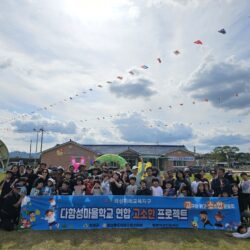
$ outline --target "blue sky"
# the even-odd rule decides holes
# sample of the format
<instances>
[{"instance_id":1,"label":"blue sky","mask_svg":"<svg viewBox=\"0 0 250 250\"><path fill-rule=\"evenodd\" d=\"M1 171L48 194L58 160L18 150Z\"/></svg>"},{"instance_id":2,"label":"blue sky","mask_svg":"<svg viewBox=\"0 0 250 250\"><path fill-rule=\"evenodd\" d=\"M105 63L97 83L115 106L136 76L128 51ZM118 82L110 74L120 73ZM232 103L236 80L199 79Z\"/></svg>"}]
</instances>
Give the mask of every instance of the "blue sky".
<instances>
[{"instance_id":1,"label":"blue sky","mask_svg":"<svg viewBox=\"0 0 250 250\"><path fill-rule=\"evenodd\" d=\"M160 0L105 0L95 1L45 0L41 1L29 0L2 0L0 6L0 136L11 150L29 150L29 139L35 140L36 135L33 129L45 128L45 148L73 139L80 143L146 143L185 144L191 151L195 145L199 152L206 152L219 145L236 145L246 152L250 150L249 116L250 112L250 16L250 4L248 0L235 1L231 0ZM223 28L227 31L225 35L217 32ZM193 44L197 40L201 40L203 45ZM174 50L180 50L179 56L174 54ZM148 69L140 68L146 64ZM161 59L162 63L157 62L157 58ZM116 78L122 76L122 81ZM55 103L52 108L48 106Z\"/></svg>"}]
</instances>

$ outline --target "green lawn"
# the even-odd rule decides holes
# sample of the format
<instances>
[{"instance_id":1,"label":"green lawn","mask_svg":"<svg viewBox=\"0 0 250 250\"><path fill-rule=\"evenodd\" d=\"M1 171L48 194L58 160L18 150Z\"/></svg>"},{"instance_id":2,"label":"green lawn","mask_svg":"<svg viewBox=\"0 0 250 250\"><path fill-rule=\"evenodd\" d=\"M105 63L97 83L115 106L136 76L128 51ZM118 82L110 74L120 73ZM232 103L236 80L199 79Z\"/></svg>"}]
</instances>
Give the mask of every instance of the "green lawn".
<instances>
[{"instance_id":1,"label":"green lawn","mask_svg":"<svg viewBox=\"0 0 250 250\"><path fill-rule=\"evenodd\" d=\"M144 249L152 249L156 250L163 249L169 249L173 250L180 249L186 250L193 249L197 249L201 250L206 249L211 249L222 250L231 249L238 250L249 249L250 241L237 239L226 236L225 232L215 231L199 231L179 229L157 229L139 230L133 229L128 230L116 229L111 230L100 230L78 231L59 231L55 232L43 231L24 231L8 232L0 231L0 249L12 249L16 250L21 249L31 249L38 250L51 249L55 250L58 249L62 250L67 249L93 249L97 250L106 249L112 250L121 249L137 250Z\"/></svg>"}]
</instances>

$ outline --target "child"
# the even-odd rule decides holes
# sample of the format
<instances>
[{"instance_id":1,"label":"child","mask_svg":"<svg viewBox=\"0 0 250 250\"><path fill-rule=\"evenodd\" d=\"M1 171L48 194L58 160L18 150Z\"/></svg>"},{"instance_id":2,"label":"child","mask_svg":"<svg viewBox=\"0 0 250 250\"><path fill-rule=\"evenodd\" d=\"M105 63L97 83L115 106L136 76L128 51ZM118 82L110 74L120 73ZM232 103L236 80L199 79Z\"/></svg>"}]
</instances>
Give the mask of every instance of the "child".
<instances>
[{"instance_id":1,"label":"child","mask_svg":"<svg viewBox=\"0 0 250 250\"><path fill-rule=\"evenodd\" d=\"M232 183L232 187L231 194L232 192L232 197L237 197L238 199L239 195L239 188L237 184L235 182L233 185Z\"/></svg>"},{"instance_id":2,"label":"child","mask_svg":"<svg viewBox=\"0 0 250 250\"><path fill-rule=\"evenodd\" d=\"M5 178L0 184L1 195L0 196L0 205L1 203L1 202L4 196L8 194L12 189L11 190L11 186L13 182L12 175L13 177L13 175L12 171L7 171L6 174Z\"/></svg>"},{"instance_id":3,"label":"child","mask_svg":"<svg viewBox=\"0 0 250 250\"><path fill-rule=\"evenodd\" d=\"M169 196L167 197L173 196L177 195L176 194L175 188L173 188L173 182L169 181L170 182L166 182L164 192L164 196Z\"/></svg>"},{"instance_id":4,"label":"child","mask_svg":"<svg viewBox=\"0 0 250 250\"><path fill-rule=\"evenodd\" d=\"M233 237L240 238L250 238L250 227L245 227L247 226L240 225L237 230L237 232L233 233L232 234Z\"/></svg>"},{"instance_id":5,"label":"child","mask_svg":"<svg viewBox=\"0 0 250 250\"><path fill-rule=\"evenodd\" d=\"M130 184L126 187L126 191L125 194L128 195L135 195L137 191L136 178L137 177L133 177L133 176L129 178L129 182Z\"/></svg>"},{"instance_id":6,"label":"child","mask_svg":"<svg viewBox=\"0 0 250 250\"><path fill-rule=\"evenodd\" d=\"M71 191L69 182L65 181L63 181L62 186L59 188L58 193L60 195L71 195L72 193L72 191Z\"/></svg>"},{"instance_id":7,"label":"child","mask_svg":"<svg viewBox=\"0 0 250 250\"><path fill-rule=\"evenodd\" d=\"M162 188L159 186L160 182L159 184L159 180L158 178L154 178L152 181L152 184L151 188L152 192L152 196L163 196L163 192Z\"/></svg>"},{"instance_id":8,"label":"child","mask_svg":"<svg viewBox=\"0 0 250 250\"><path fill-rule=\"evenodd\" d=\"M189 191L188 186L183 183L182 184L178 192L177 193L177 197L185 197L189 196Z\"/></svg>"},{"instance_id":9,"label":"child","mask_svg":"<svg viewBox=\"0 0 250 250\"><path fill-rule=\"evenodd\" d=\"M76 185L74 187L73 195L85 195L86 187L87 186L83 185L83 181L81 177L78 177L76 180Z\"/></svg>"},{"instance_id":10,"label":"child","mask_svg":"<svg viewBox=\"0 0 250 250\"><path fill-rule=\"evenodd\" d=\"M152 191L151 190L147 188L146 184L147 184L145 180L141 180L140 184L141 184L140 188L137 190L136 195L152 195Z\"/></svg>"},{"instance_id":11,"label":"child","mask_svg":"<svg viewBox=\"0 0 250 250\"><path fill-rule=\"evenodd\" d=\"M98 180L96 181L95 182L95 183L91 191L92 195L102 195L103 194L103 190L102 190L100 181Z\"/></svg>"},{"instance_id":12,"label":"child","mask_svg":"<svg viewBox=\"0 0 250 250\"><path fill-rule=\"evenodd\" d=\"M38 181L37 183L36 181L35 187L32 188L30 194L30 196L38 196L43 194L42 190L43 188L43 181Z\"/></svg>"},{"instance_id":13,"label":"child","mask_svg":"<svg viewBox=\"0 0 250 250\"><path fill-rule=\"evenodd\" d=\"M21 177L18 181L19 182L17 182L20 188L20 193L19 194L24 196L27 195L26 180L26 178L25 177Z\"/></svg>"},{"instance_id":14,"label":"child","mask_svg":"<svg viewBox=\"0 0 250 250\"><path fill-rule=\"evenodd\" d=\"M49 178L47 182L47 184L44 189L43 191L43 195L45 195L50 196L55 194L55 184L56 184L54 179L50 178Z\"/></svg>"}]
</instances>

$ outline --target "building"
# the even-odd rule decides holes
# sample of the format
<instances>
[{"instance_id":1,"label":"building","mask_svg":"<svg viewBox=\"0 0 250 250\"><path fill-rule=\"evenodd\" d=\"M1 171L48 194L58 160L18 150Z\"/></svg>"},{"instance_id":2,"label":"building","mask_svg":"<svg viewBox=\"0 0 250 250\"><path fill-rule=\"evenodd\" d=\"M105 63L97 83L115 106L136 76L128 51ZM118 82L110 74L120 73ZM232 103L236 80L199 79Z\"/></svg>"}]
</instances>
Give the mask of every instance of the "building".
<instances>
[{"instance_id":1,"label":"building","mask_svg":"<svg viewBox=\"0 0 250 250\"><path fill-rule=\"evenodd\" d=\"M113 145L83 145L76 143L71 140L65 143L56 145L56 146L46 150L42 152L41 158L41 162L45 162L49 165L54 166L62 166L66 167L74 163L83 163L87 165L91 165L96 158L101 155L106 154L117 154L121 156L127 160L132 166L137 164L139 157L143 157L144 161L149 161L155 166L163 170L168 169L174 167L187 167L195 165L195 161L194 152L188 151L184 145L119 145L121 144Z\"/></svg>"}]
</instances>

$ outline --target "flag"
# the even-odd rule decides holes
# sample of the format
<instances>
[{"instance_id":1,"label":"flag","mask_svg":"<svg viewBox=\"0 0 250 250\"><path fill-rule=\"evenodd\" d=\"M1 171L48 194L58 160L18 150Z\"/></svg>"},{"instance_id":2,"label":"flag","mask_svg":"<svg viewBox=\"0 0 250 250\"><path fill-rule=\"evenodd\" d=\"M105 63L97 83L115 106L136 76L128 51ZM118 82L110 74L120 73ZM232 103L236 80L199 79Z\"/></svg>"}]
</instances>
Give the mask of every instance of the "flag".
<instances>
[{"instance_id":1,"label":"flag","mask_svg":"<svg viewBox=\"0 0 250 250\"><path fill-rule=\"evenodd\" d=\"M226 34L226 30L223 28L222 30L221 28L218 32L222 34Z\"/></svg>"},{"instance_id":2,"label":"flag","mask_svg":"<svg viewBox=\"0 0 250 250\"><path fill-rule=\"evenodd\" d=\"M197 40L193 42L198 45L202 45L204 43L200 40Z\"/></svg>"}]
</instances>

